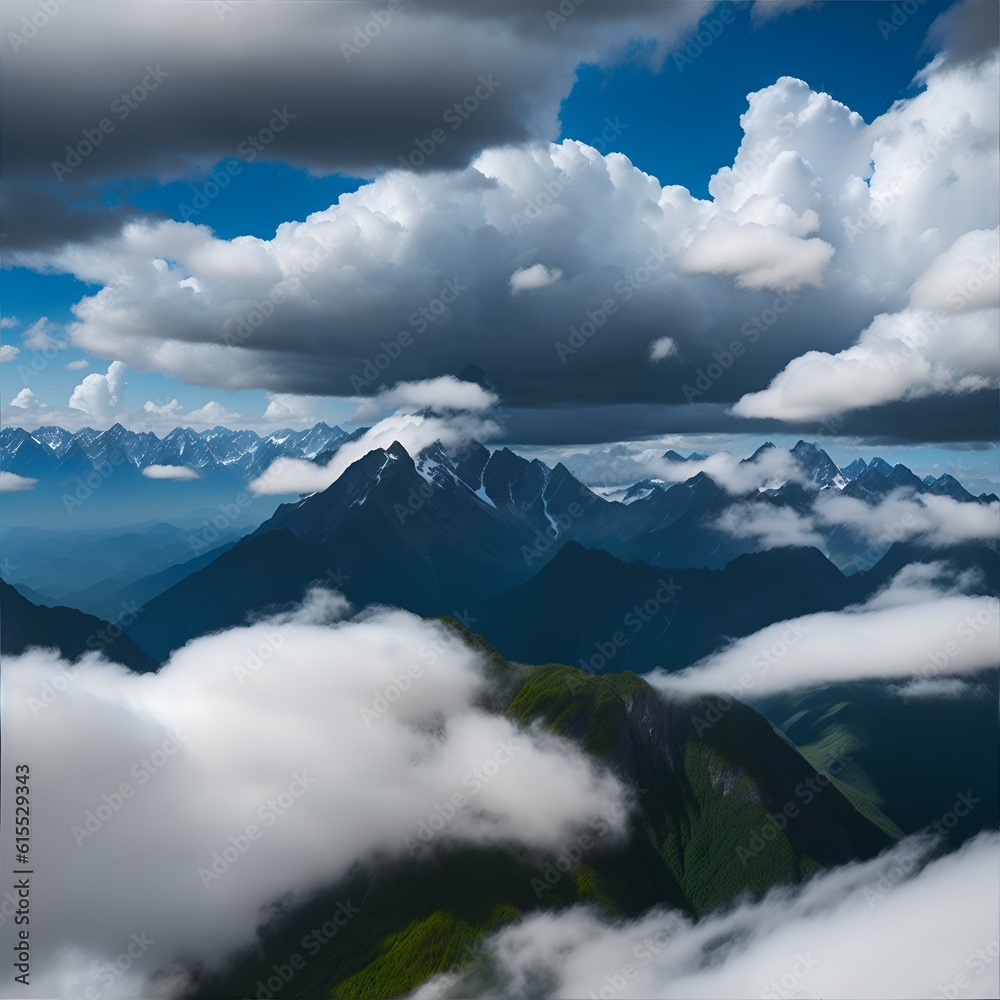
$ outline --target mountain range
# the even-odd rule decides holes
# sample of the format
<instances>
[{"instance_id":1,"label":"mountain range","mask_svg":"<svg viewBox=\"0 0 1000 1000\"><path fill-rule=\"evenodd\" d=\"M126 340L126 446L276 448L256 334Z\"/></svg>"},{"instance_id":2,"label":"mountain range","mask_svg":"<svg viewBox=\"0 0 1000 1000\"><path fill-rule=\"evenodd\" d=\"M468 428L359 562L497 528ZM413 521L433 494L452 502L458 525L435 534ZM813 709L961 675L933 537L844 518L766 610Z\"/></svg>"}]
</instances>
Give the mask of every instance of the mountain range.
<instances>
[{"instance_id":1,"label":"mountain range","mask_svg":"<svg viewBox=\"0 0 1000 1000\"><path fill-rule=\"evenodd\" d=\"M161 438L150 431L132 431L117 423L102 432L88 427L74 433L50 425L30 431L17 426L0 429L0 471L34 481L30 488L4 493L6 524L60 528L69 523L76 527L102 527L129 522L140 508L145 516L168 521L199 508L227 503L246 491L249 483L280 457L315 460L363 431L350 435L341 428L321 423L302 431L287 429L262 437L250 430L235 430L219 426L201 432L179 426ZM274 508L273 498L254 498L247 495L248 503L264 517ZM95 494L101 497L101 503L90 503Z\"/></svg>"},{"instance_id":2,"label":"mountain range","mask_svg":"<svg viewBox=\"0 0 1000 1000\"><path fill-rule=\"evenodd\" d=\"M968 593L1000 594L996 539L947 544L935 539L897 541L859 568L859 541L838 525L823 529L824 550L810 545L763 547L755 538L724 530L719 521L731 511L809 514L820 495L843 495L872 508L890 495L943 496L976 509L997 499L969 494L951 475L921 480L904 466L859 459L841 470L818 445L800 442L791 451L797 469L789 480L734 493L703 470L674 485L651 477L613 492L586 486L561 463L551 466L504 448L431 446L413 455L397 442L357 458L328 488L260 512L241 511L215 528L209 507L174 521L59 532L33 527L5 528L0 652L51 646L70 662L96 651L137 671L155 670L189 640L298 603L316 583L342 592L356 609L386 604L442 620L489 664L482 710L570 741L636 792L624 839L596 836L572 856L502 844L457 847L442 839L411 860L364 859L338 882L272 906L255 942L220 968L195 970L194 996L254 996L272 969L290 967L305 934L335 918L346 899L364 916L339 930L337 944L309 963L283 995L403 996L439 972L455 973L454 992L485 993L502 984L477 947L483 936L527 915L583 904L610 920L637 917L660 905L694 921L743 897L805 880L822 869L867 859L946 814L960 791L977 803L948 834L954 846L1000 821L996 670L981 671L955 700L918 698L878 680L738 700L655 691L640 673L679 670L775 622L864 603L906 568L929 563ZM278 446L321 464L347 439L338 427L287 439L170 435L131 459L133 475L152 457L190 461L209 480L258 474ZM49 429L32 446L21 439L22 461L46 447L64 471L89 450L91 464L143 443L141 436L69 439ZM668 451L665 461L704 462Z\"/></svg>"},{"instance_id":3,"label":"mountain range","mask_svg":"<svg viewBox=\"0 0 1000 1000\"><path fill-rule=\"evenodd\" d=\"M859 553L871 557L872 547L839 525L824 528L827 551L795 546L762 551L758 539L721 529L718 520L730 511L805 513L821 493L838 493L873 505L897 490L942 496L975 506L996 501L993 495L971 496L951 475L923 481L901 465L859 460L841 471L819 446L800 441L790 452L799 469L794 479L733 495L704 470L674 485L650 479L630 497L607 499L578 480L566 467L523 458L508 448L488 449L479 443L451 451L436 443L412 457L399 443L372 450L351 464L329 488L279 506L260 525L252 517L202 538L162 525L145 533L117 534L113 552L133 552L132 563L109 565L98 533L87 542L67 538L51 556L33 556L31 531L9 532L15 571L5 575L36 603L69 603L88 613L111 616L123 601L138 600L145 610L129 634L157 660L199 634L241 623L249 615L296 602L315 581L340 589L356 608L385 603L428 616L454 615L472 623L507 655L530 662L589 662L602 659L600 644L621 631L612 669L677 668L692 663L726 641L785 618L844 607L865 599L883 576L874 567L892 551L887 544L856 573ZM281 444L311 453L343 431L315 428ZM950 557L989 572L995 543L967 546ZM247 470L247 455L276 447L270 439L230 437ZM628 613L649 602L656 604L655 627ZM945 554L939 547L907 558L927 561ZM224 436L208 437L219 465ZM72 566L90 552L73 590ZM668 601L657 596L667 579L676 591ZM65 455L71 440L48 434ZM92 439L91 453L107 455Z\"/></svg>"}]
</instances>

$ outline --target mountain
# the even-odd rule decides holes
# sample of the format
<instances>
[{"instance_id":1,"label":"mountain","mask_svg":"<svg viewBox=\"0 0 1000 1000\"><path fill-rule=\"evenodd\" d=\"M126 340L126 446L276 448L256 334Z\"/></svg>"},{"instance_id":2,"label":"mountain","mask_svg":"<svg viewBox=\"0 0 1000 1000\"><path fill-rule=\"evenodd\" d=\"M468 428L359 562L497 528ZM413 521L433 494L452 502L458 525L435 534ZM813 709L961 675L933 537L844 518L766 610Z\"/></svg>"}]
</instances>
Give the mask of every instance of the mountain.
<instances>
[{"instance_id":1,"label":"mountain","mask_svg":"<svg viewBox=\"0 0 1000 1000\"><path fill-rule=\"evenodd\" d=\"M33 604L5 581L0 580L0 652L15 656L32 647L56 648L65 659L75 661L88 652L98 651L108 658L138 672L155 671L160 664L138 646L123 628L133 621L135 611L120 618L118 622L111 622L62 606L46 607Z\"/></svg>"},{"instance_id":2,"label":"mountain","mask_svg":"<svg viewBox=\"0 0 1000 1000\"><path fill-rule=\"evenodd\" d=\"M635 792L636 806L623 841L613 839L598 825L551 852L514 846L475 847L434 842L411 859L368 861L306 902L286 908L260 932L258 944L234 956L228 970L201 976L194 997L255 997L258 983L290 963L305 935L339 913L348 899L359 916L342 924L335 938L303 967L290 988L297 996L382 997L407 995L433 974L450 970L478 977L476 990L455 982L451 995L501 995L477 960L476 945L483 935L526 915L582 903L613 920L638 917L659 904L696 919L746 893L758 897L774 885L797 883L823 867L872 857L894 839L865 817L756 712L736 702L721 711L715 698L678 699L661 696L633 673L597 678L565 666L552 665L526 670L508 664L477 637L466 636L490 660L496 691L492 708L523 727L538 726L572 741ZM789 818L779 827L773 815L784 812Z\"/></svg>"},{"instance_id":3,"label":"mountain","mask_svg":"<svg viewBox=\"0 0 1000 1000\"><path fill-rule=\"evenodd\" d=\"M234 541L255 523L243 509L235 508L239 515L220 530L213 525L209 536L198 522L188 526L158 522L103 530L55 531L33 528L9 528L2 535L5 577L38 603L25 587L42 597L45 604L61 603L104 617L113 617L117 608L110 596L124 588L126 592L117 600L137 600L142 604L154 591L138 582L172 567L176 569L219 545ZM191 572L198 564L191 563L186 572Z\"/></svg>"},{"instance_id":4,"label":"mountain","mask_svg":"<svg viewBox=\"0 0 1000 1000\"><path fill-rule=\"evenodd\" d=\"M492 452L477 443L453 452L436 443L412 458L397 441L389 449L375 449L351 464L329 488L280 507L245 540L216 560L191 565L194 574L136 583L135 593L150 604L140 628L145 646L161 657L203 630L233 624L264 608L297 600L316 579L332 580L353 605L389 604L423 615L471 615L507 655L533 662L591 660L632 609L657 593L664 567L686 582L675 602L666 610L658 633L629 634L628 651L612 669L683 666L711 652L728 637L748 634L782 618L839 608L864 596L865 583L847 582L838 568L853 564L868 571L886 553L862 546L841 528L828 533L834 565L815 550L758 551L756 539L722 530L716 522L737 505L808 510L818 489L835 489L840 473L819 448L802 443L796 458L812 471L809 487L795 482L734 497L703 472L666 489L658 485L628 504L606 501L576 479L562 463L552 467L502 448ZM129 591L108 581L92 594L96 610ZM848 492L882 475L869 467L843 489ZM550 570L538 573L559 552ZM280 532L284 543L266 537Z\"/></svg>"},{"instance_id":5,"label":"mountain","mask_svg":"<svg viewBox=\"0 0 1000 1000\"><path fill-rule=\"evenodd\" d=\"M977 499L968 491L950 474L945 473L935 479L931 478L929 482L925 480L924 482L929 491L937 495L948 496L961 502L967 502Z\"/></svg>"},{"instance_id":6,"label":"mountain","mask_svg":"<svg viewBox=\"0 0 1000 1000\"><path fill-rule=\"evenodd\" d=\"M145 606L154 598L198 570L206 566L233 547L236 542L230 541L203 554L182 562L177 562L157 572L123 584L120 575L104 580L87 590L80 600L84 605L83 610L102 615L112 614L129 601Z\"/></svg>"},{"instance_id":7,"label":"mountain","mask_svg":"<svg viewBox=\"0 0 1000 1000\"><path fill-rule=\"evenodd\" d=\"M263 438L252 431L217 427L200 432L184 427L175 428L162 438L150 432L135 432L117 423L102 432L89 427L72 434L59 427L44 427L32 432L19 427L0 428L0 470L38 480L32 489L4 495L8 523L64 525L68 514L75 524L111 524L132 516L137 503L149 515L169 519L195 507L230 502L280 456L313 460L320 454L329 454L349 436L340 428L320 423L304 431L285 430ZM151 466L180 466L196 474L186 480L151 478L142 473ZM89 503L96 494L102 502Z\"/></svg>"},{"instance_id":8,"label":"mountain","mask_svg":"<svg viewBox=\"0 0 1000 1000\"><path fill-rule=\"evenodd\" d=\"M729 639L747 635L775 622L821 611L838 610L858 599L862 592L816 549L779 549L737 557L722 570L694 569L663 570L641 562L626 563L605 552L569 542L527 583L507 593L470 607L468 622L508 658L528 663L566 662L596 673L629 670L641 673L660 667L670 670L683 668L714 651Z\"/></svg>"},{"instance_id":9,"label":"mountain","mask_svg":"<svg viewBox=\"0 0 1000 1000\"><path fill-rule=\"evenodd\" d=\"M330 560L285 530L276 530L245 539L150 600L131 629L136 640L156 656L165 660L171 652L197 636L246 623L252 615L289 606L300 601L309 585L317 581L336 587L335 570L331 569Z\"/></svg>"},{"instance_id":10,"label":"mountain","mask_svg":"<svg viewBox=\"0 0 1000 1000\"><path fill-rule=\"evenodd\" d=\"M847 478L817 443L810 443L800 440L790 451L805 476L808 484L815 489L829 487L840 489L846 484Z\"/></svg>"},{"instance_id":11,"label":"mountain","mask_svg":"<svg viewBox=\"0 0 1000 1000\"><path fill-rule=\"evenodd\" d=\"M979 831L1000 825L1000 721L997 714L1000 674L995 668L965 678L965 688L949 696L908 693L904 682L864 681L778 695L753 704L802 751L813 766L822 771L834 756L850 756L850 761L838 777L838 785L863 812L874 807L906 835L937 823L936 832L949 839L954 847ZM956 800L965 793L975 800L973 807L955 810Z\"/></svg>"},{"instance_id":12,"label":"mountain","mask_svg":"<svg viewBox=\"0 0 1000 1000\"><path fill-rule=\"evenodd\" d=\"M868 467L864 459L859 458L844 467L840 470L847 480L851 480L855 478Z\"/></svg>"}]
</instances>

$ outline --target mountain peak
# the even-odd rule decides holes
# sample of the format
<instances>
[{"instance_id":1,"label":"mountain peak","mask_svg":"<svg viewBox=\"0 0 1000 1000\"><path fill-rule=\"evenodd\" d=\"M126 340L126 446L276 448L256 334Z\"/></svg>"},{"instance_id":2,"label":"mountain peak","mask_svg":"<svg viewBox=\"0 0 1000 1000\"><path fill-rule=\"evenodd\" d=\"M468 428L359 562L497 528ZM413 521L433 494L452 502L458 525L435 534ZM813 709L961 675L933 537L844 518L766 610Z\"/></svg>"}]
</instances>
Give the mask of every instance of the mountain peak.
<instances>
[{"instance_id":1,"label":"mountain peak","mask_svg":"<svg viewBox=\"0 0 1000 1000\"><path fill-rule=\"evenodd\" d=\"M407 460L412 464L411 457L402 444L398 440L394 440L390 446L384 453L388 459L395 460Z\"/></svg>"}]
</instances>

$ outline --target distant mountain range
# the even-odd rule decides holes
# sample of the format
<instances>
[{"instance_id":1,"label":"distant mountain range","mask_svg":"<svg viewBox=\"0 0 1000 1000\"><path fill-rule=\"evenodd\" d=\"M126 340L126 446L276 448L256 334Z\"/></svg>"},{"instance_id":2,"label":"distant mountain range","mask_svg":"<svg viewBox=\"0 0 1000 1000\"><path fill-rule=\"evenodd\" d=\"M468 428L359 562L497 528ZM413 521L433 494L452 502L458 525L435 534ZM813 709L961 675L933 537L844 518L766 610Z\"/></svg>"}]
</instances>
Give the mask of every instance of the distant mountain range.
<instances>
[{"instance_id":1,"label":"distant mountain range","mask_svg":"<svg viewBox=\"0 0 1000 1000\"><path fill-rule=\"evenodd\" d=\"M183 466L204 478L221 477L245 481L261 474L278 457L313 458L337 445L349 436L341 427L319 423L306 430L284 429L263 437L250 430L235 430L219 426L199 432L179 426L162 438L151 432L134 432L117 423L102 432L87 427L75 433L51 425L30 432L21 427L6 427L0 430L0 470L43 481L89 474L108 462L120 462L122 468L137 472L154 465Z\"/></svg>"},{"instance_id":2,"label":"distant mountain range","mask_svg":"<svg viewBox=\"0 0 1000 1000\"><path fill-rule=\"evenodd\" d=\"M228 502L280 457L316 460L352 437L340 427L319 423L304 431L285 429L263 437L250 430L234 430L220 426L200 432L180 426L161 438L154 433L130 431L118 423L101 432L88 427L74 433L58 427L42 427L30 432L17 426L0 429L0 471L38 481L31 489L3 494L6 524L70 527L111 525L134 519L137 506L144 516L169 520L196 508ZM186 478L151 478L143 472L153 466L179 467ZM266 508L264 516L275 506L273 498L254 499L254 509ZM102 498L98 504L89 502L96 493Z\"/></svg>"}]
</instances>

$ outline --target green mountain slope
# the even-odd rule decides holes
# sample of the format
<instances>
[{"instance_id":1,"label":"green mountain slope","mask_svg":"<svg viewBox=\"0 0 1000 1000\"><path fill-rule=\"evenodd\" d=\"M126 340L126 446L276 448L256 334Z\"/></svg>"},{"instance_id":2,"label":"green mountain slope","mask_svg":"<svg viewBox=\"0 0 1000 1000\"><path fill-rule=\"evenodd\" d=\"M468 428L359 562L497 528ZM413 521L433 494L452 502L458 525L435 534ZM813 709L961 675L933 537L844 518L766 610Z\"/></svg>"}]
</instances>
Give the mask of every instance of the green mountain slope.
<instances>
[{"instance_id":1,"label":"green mountain slope","mask_svg":"<svg viewBox=\"0 0 1000 1000\"><path fill-rule=\"evenodd\" d=\"M851 759L838 776L843 791L867 814L872 807L887 816L894 829L909 834L930 826L955 844L1000 822L1000 721L997 711L1000 675L994 668L966 678L966 689L949 697L905 697L884 681L866 681L774 696L756 705L799 749L814 767L825 768L830 760L846 754ZM973 800L970 806L960 796Z\"/></svg>"},{"instance_id":2,"label":"green mountain slope","mask_svg":"<svg viewBox=\"0 0 1000 1000\"><path fill-rule=\"evenodd\" d=\"M665 700L633 673L593 677L561 664L519 669L503 660L481 638L466 637L487 654L495 683L489 701L522 726L541 726L575 741L634 791L635 805L624 842L613 837L606 817L572 834L558 851L548 853L513 844L494 848L429 846L414 857L369 862L304 906L281 909L254 947L236 958L227 974L203 979L198 996L295 996L382 997L404 995L434 974L476 961L476 942L485 933L530 912L588 902L611 916L631 917L662 903L695 918L747 891L758 896L776 883L797 882L822 867L874 855L892 840L867 819L756 712L739 704L720 705L713 699ZM317 927L327 939L320 947L315 937Z\"/></svg>"}]
</instances>

